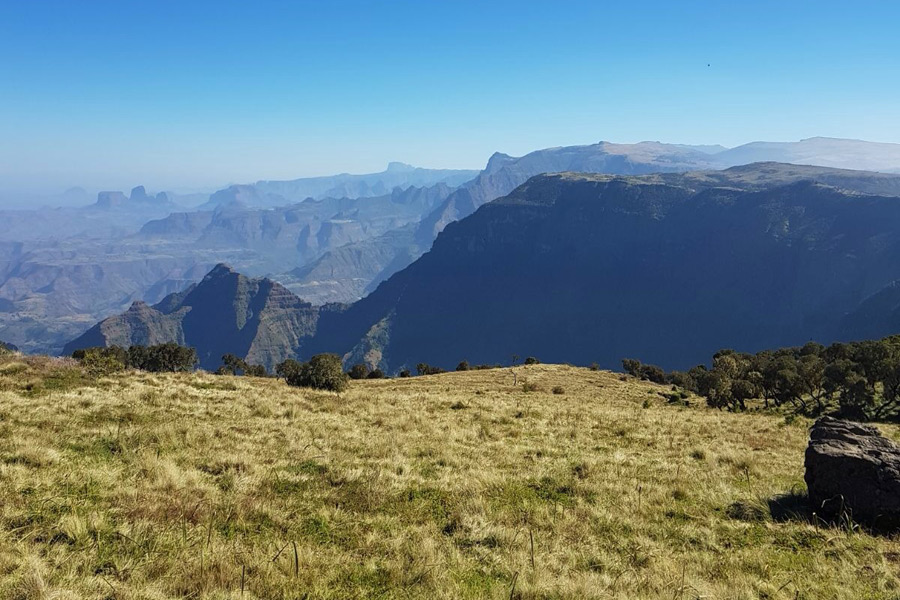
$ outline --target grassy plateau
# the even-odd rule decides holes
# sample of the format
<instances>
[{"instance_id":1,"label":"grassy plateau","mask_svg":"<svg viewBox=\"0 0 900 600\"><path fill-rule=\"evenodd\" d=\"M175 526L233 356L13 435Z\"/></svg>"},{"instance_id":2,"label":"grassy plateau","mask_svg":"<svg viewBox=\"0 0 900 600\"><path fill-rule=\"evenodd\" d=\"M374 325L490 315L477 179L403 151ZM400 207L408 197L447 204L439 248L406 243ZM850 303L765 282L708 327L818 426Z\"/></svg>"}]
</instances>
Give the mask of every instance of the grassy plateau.
<instances>
[{"instance_id":1,"label":"grassy plateau","mask_svg":"<svg viewBox=\"0 0 900 600\"><path fill-rule=\"evenodd\" d=\"M0 598L6 599L333 598L411 598L832 599L900 597L900 545L897 538L817 523L803 508L803 459L809 421L766 412L735 414L707 409L696 396L688 407L668 404L665 388L607 372L552 365L454 373L407 379L356 381L342 394L291 388L278 380L191 374L152 375L133 371L93 380L68 361L11 356L0 361ZM896 427L879 428L896 439Z\"/></svg>"}]
</instances>

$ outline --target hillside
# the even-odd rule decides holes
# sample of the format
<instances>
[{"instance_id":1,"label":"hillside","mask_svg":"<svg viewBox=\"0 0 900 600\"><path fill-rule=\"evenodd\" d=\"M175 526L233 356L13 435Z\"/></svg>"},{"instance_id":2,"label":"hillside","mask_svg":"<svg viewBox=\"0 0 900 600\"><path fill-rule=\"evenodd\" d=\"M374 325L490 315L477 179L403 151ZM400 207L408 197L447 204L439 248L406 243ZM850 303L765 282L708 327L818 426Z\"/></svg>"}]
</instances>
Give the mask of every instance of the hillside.
<instances>
[{"instance_id":1,"label":"hillside","mask_svg":"<svg viewBox=\"0 0 900 600\"><path fill-rule=\"evenodd\" d=\"M6 437L0 449L0 568L0 598L295 598L299 590L309 598L699 598L796 598L889 599L900 590L897 563L900 547L893 538L813 524L802 506L806 421L765 414L737 414L667 405L656 386L605 373L552 365L517 368L518 387L509 369L471 372L411 379L356 382L342 396L288 387L280 381L192 374L175 375L123 374L97 381L61 379L50 389L36 384L53 365L34 358L11 358L0 363L0 405ZM541 389L526 394L520 387L525 378ZM881 427L896 439L897 427Z\"/></svg>"}]
</instances>

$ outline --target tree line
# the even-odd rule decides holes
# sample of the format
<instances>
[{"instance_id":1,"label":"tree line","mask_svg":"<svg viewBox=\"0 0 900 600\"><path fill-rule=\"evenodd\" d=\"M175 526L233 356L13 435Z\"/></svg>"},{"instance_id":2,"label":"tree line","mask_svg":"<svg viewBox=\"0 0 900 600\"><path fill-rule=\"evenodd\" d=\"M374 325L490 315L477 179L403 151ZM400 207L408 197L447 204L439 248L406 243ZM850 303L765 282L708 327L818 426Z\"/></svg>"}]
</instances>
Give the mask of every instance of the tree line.
<instances>
[{"instance_id":1,"label":"tree line","mask_svg":"<svg viewBox=\"0 0 900 600\"><path fill-rule=\"evenodd\" d=\"M72 357L80 362L88 371L98 374L106 374L130 368L151 372L181 372L193 370L199 362L195 349L182 346L171 342L152 346L134 345L127 348L116 345L105 347L95 347L73 351Z\"/></svg>"},{"instance_id":2,"label":"tree line","mask_svg":"<svg viewBox=\"0 0 900 600\"><path fill-rule=\"evenodd\" d=\"M861 420L900 420L900 334L876 340L832 344L828 346L812 342L799 347L789 347L749 354L727 349L721 350L712 357L711 366L699 365L688 370L667 372L655 365L646 365L635 359L623 359L623 369L630 375L658 383L673 385L703 396L710 407L735 411L747 410L749 401L760 401L764 408L788 406L801 413L813 416L831 412L843 417Z\"/></svg>"},{"instance_id":3,"label":"tree line","mask_svg":"<svg viewBox=\"0 0 900 600\"><path fill-rule=\"evenodd\" d=\"M130 368L150 372L183 372L195 370L199 362L195 349L171 342L152 346L135 345L125 348L121 346L94 347L76 350L72 355L90 373L97 376L107 375ZM343 391L349 379L381 379L389 377L379 368L371 369L363 363L352 365L348 371L344 372L341 358L337 354L325 353L312 356L306 363L289 358L275 366L275 376L285 380L289 385L336 391ZM220 375L266 377L270 376L264 365L249 364L245 359L231 353L222 356L222 364L214 373ZM464 360L457 365L456 371L478 370L500 368L499 364L471 364ZM420 376L444 373L445 369L425 363L417 363L415 372ZM410 369L403 369L398 372L398 377L412 377ZM536 357L529 357L523 363L527 365L540 364ZM519 357L514 356L514 364Z\"/></svg>"}]
</instances>

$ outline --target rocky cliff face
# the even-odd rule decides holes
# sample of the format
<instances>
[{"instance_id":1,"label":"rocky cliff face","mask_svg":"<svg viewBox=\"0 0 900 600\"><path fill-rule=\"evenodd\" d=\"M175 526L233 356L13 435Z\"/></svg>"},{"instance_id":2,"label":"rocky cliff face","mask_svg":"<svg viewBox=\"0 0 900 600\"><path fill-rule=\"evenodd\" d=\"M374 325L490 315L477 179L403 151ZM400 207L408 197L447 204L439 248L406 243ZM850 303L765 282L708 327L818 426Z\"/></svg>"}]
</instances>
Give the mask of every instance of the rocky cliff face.
<instances>
[{"instance_id":1,"label":"rocky cliff face","mask_svg":"<svg viewBox=\"0 0 900 600\"><path fill-rule=\"evenodd\" d=\"M492 156L485 169L472 181L462 186L423 220L418 232L418 240L426 249L437 235L449 223L467 216L483 204L507 194L533 176L544 173L573 172L633 175L660 172L680 172L715 167L717 163L709 154L683 146L650 142L635 144L618 144L600 142L592 145L563 147L539 150L517 158L498 153Z\"/></svg>"},{"instance_id":2,"label":"rocky cliff face","mask_svg":"<svg viewBox=\"0 0 900 600\"><path fill-rule=\"evenodd\" d=\"M572 172L636 175L655 173L674 173L710 169L721 169L749 163L774 161L846 169L867 169L871 171L900 172L900 145L831 138L813 138L796 142L773 143L757 142L731 149L719 147L696 147L655 142L643 142L635 144L617 144L606 142L589 145L542 149L517 158L499 152L492 156L484 170L475 178L460 187L421 221L415 235L416 247L408 261L398 260L394 263L397 271L428 250L436 237L448 224L468 216L485 203L505 195L532 177L543 173ZM869 193L897 193L897 178L875 177L868 173L865 182L856 181L859 187L850 188ZM892 191L870 188L873 179L877 179L876 187L892 180Z\"/></svg>"},{"instance_id":3,"label":"rocky cliff face","mask_svg":"<svg viewBox=\"0 0 900 600\"><path fill-rule=\"evenodd\" d=\"M321 299L351 301L370 291L386 278L409 265L431 247L436 235L449 224L470 215L481 205L507 194L533 176L547 172L575 171L593 173L634 174L660 172L679 172L694 169L713 168L717 163L708 152L685 146L647 142L636 144L616 144L601 142L593 145L552 148L536 151L518 158L497 152L490 158L484 170L471 180L464 183L426 213L410 234L393 230L372 238L327 253L308 266L308 272L291 273L293 289L313 293L324 292ZM343 279L329 281L321 277L331 271L347 273ZM355 260L356 256L374 254L374 259ZM357 266L352 272L347 267L352 264Z\"/></svg>"},{"instance_id":4,"label":"rocky cliff face","mask_svg":"<svg viewBox=\"0 0 900 600\"><path fill-rule=\"evenodd\" d=\"M845 317L900 276L900 197L870 195L852 188L895 190L897 177L767 164L721 172L623 177L565 174L537 176L508 196L483 206L475 214L444 229L431 251L333 321L320 321L317 347L344 352L370 344L372 327L386 331L380 366L392 370L424 361L450 368L463 358L473 362L504 362L513 354L538 356L543 360L615 367L623 357L633 356L671 368L685 368L704 361L723 346L749 350L861 336ZM866 329L865 336L878 337L898 331Z\"/></svg>"}]
</instances>

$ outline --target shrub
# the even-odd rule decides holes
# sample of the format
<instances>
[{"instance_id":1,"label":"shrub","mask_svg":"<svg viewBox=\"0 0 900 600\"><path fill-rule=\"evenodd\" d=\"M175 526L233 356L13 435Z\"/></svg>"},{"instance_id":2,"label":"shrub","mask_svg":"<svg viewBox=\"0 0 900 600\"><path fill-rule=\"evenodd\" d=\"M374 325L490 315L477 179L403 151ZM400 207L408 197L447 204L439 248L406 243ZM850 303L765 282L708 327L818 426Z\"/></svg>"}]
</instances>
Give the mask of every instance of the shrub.
<instances>
[{"instance_id":1,"label":"shrub","mask_svg":"<svg viewBox=\"0 0 900 600\"><path fill-rule=\"evenodd\" d=\"M402 378L406 378L411 377L411 373L409 369L402 369L398 374L398 376Z\"/></svg>"},{"instance_id":2,"label":"shrub","mask_svg":"<svg viewBox=\"0 0 900 600\"><path fill-rule=\"evenodd\" d=\"M668 376L668 382L686 390L696 390L696 383L691 374L681 371L671 371Z\"/></svg>"},{"instance_id":3,"label":"shrub","mask_svg":"<svg viewBox=\"0 0 900 600\"><path fill-rule=\"evenodd\" d=\"M195 367L198 361L196 351L192 348L180 346L173 342L146 347L138 345L125 349L119 346L99 347L77 350L71 356L77 360L83 361L89 357L93 362L97 360L94 356L98 354L102 356L111 358L122 364L123 368L128 367L151 372L165 372L190 371Z\"/></svg>"},{"instance_id":4,"label":"shrub","mask_svg":"<svg viewBox=\"0 0 900 600\"><path fill-rule=\"evenodd\" d=\"M663 369L654 365L642 365L640 374L640 378L654 383L663 384L667 383L667 375Z\"/></svg>"},{"instance_id":5,"label":"shrub","mask_svg":"<svg viewBox=\"0 0 900 600\"><path fill-rule=\"evenodd\" d=\"M629 375L636 377L640 377L642 364L640 360L627 358L622 360L623 371Z\"/></svg>"},{"instance_id":6,"label":"shrub","mask_svg":"<svg viewBox=\"0 0 900 600\"><path fill-rule=\"evenodd\" d=\"M92 349L86 352L80 361L81 365L90 376L95 377L107 376L113 373L125 370L126 366L115 354L103 351L108 349L106 349Z\"/></svg>"},{"instance_id":7,"label":"shrub","mask_svg":"<svg viewBox=\"0 0 900 600\"><path fill-rule=\"evenodd\" d=\"M384 372L380 368L376 368L370 372L367 376L368 379L383 379L386 377Z\"/></svg>"},{"instance_id":8,"label":"shrub","mask_svg":"<svg viewBox=\"0 0 900 600\"><path fill-rule=\"evenodd\" d=\"M522 387L523 392L527 393L539 391L539 386L535 383L524 381L523 380Z\"/></svg>"},{"instance_id":9,"label":"shrub","mask_svg":"<svg viewBox=\"0 0 900 600\"><path fill-rule=\"evenodd\" d=\"M419 363L416 367L418 375L422 376L425 375L430 375L444 373L447 371L439 367L429 365L426 363Z\"/></svg>"},{"instance_id":10,"label":"shrub","mask_svg":"<svg viewBox=\"0 0 900 600\"><path fill-rule=\"evenodd\" d=\"M343 370L341 360L337 355L325 353L312 356L308 363L302 363L299 370L286 378L288 385L341 392L347 387L347 376Z\"/></svg>"},{"instance_id":11,"label":"shrub","mask_svg":"<svg viewBox=\"0 0 900 600\"><path fill-rule=\"evenodd\" d=\"M560 395L565 394L565 389L561 386L555 386L551 389L552 393L556 395Z\"/></svg>"},{"instance_id":12,"label":"shrub","mask_svg":"<svg viewBox=\"0 0 900 600\"><path fill-rule=\"evenodd\" d=\"M173 342L152 346L148 348L149 354L149 358L146 364L142 366L132 365L133 367L152 372L181 372L190 371L194 369L198 362L198 358L195 349L181 346Z\"/></svg>"},{"instance_id":13,"label":"shrub","mask_svg":"<svg viewBox=\"0 0 900 600\"><path fill-rule=\"evenodd\" d=\"M629 375L636 377L640 379L650 381L655 383L664 384L668 382L668 377L665 371L660 367L653 365L646 365L635 359L622 359L623 370Z\"/></svg>"},{"instance_id":14,"label":"shrub","mask_svg":"<svg viewBox=\"0 0 900 600\"><path fill-rule=\"evenodd\" d=\"M263 365L247 365L244 371L245 376L258 377L268 377L268 373L266 369Z\"/></svg>"},{"instance_id":15,"label":"shrub","mask_svg":"<svg viewBox=\"0 0 900 600\"><path fill-rule=\"evenodd\" d=\"M149 362L150 350L147 346L139 345L134 345L128 348L128 365L133 368L140 369Z\"/></svg>"},{"instance_id":16,"label":"shrub","mask_svg":"<svg viewBox=\"0 0 900 600\"><path fill-rule=\"evenodd\" d=\"M277 377L287 380L290 377L296 376L302 368L302 364L294 359L288 359L275 366L275 373Z\"/></svg>"},{"instance_id":17,"label":"shrub","mask_svg":"<svg viewBox=\"0 0 900 600\"><path fill-rule=\"evenodd\" d=\"M221 374L240 375L246 373L248 369L248 365L245 360L231 353L228 353L222 356L223 365L216 373Z\"/></svg>"},{"instance_id":18,"label":"shrub","mask_svg":"<svg viewBox=\"0 0 900 600\"><path fill-rule=\"evenodd\" d=\"M369 377L370 371L367 365L360 363L352 366L348 372L349 378L356 380L360 380Z\"/></svg>"},{"instance_id":19,"label":"shrub","mask_svg":"<svg viewBox=\"0 0 900 600\"><path fill-rule=\"evenodd\" d=\"M524 364L527 365L533 365L540 364L540 362L537 358L533 356L529 356L524 360Z\"/></svg>"},{"instance_id":20,"label":"shrub","mask_svg":"<svg viewBox=\"0 0 900 600\"><path fill-rule=\"evenodd\" d=\"M468 362L466 360L462 360L458 365L457 364L456 371L466 371L470 370L470 366Z\"/></svg>"},{"instance_id":21,"label":"shrub","mask_svg":"<svg viewBox=\"0 0 900 600\"><path fill-rule=\"evenodd\" d=\"M600 366L598 363L594 362L589 365L589 369L592 371L598 371L600 370Z\"/></svg>"}]
</instances>

